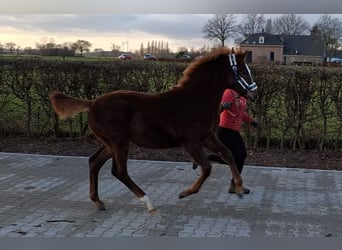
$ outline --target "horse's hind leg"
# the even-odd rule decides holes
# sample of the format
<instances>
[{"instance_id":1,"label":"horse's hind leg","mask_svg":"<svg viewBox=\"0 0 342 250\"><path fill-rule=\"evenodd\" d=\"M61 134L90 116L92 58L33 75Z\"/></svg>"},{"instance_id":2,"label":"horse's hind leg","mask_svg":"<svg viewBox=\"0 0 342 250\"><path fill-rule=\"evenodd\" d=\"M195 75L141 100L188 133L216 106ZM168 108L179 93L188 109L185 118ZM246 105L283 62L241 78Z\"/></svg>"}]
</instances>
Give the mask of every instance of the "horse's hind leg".
<instances>
[{"instance_id":1,"label":"horse's hind leg","mask_svg":"<svg viewBox=\"0 0 342 250\"><path fill-rule=\"evenodd\" d=\"M242 181L242 179L237 167L234 161L234 157L231 151L215 136L214 136L208 140L205 146L208 149L214 153L220 155L223 160L229 165L232 173L234 183L235 183L236 192L239 196L243 194Z\"/></svg>"},{"instance_id":2,"label":"horse's hind leg","mask_svg":"<svg viewBox=\"0 0 342 250\"><path fill-rule=\"evenodd\" d=\"M198 145L192 144L194 145L189 145L183 146L197 164L198 163L201 167L201 174L199 178L187 189L183 191L179 194L179 198L183 198L192 194L197 193L204 182L210 174L211 172L211 165L207 158L206 154L204 153L203 148L199 145Z\"/></svg>"},{"instance_id":3,"label":"horse's hind leg","mask_svg":"<svg viewBox=\"0 0 342 250\"><path fill-rule=\"evenodd\" d=\"M124 143L124 145L117 146L113 146L113 154L114 152L113 158L115 161L113 159L112 174L116 177L134 193L140 201L142 201L147 207L149 212L152 213L156 211L151 202L149 198L141 188L132 180L128 174L127 167L128 149L129 143Z\"/></svg>"},{"instance_id":4,"label":"horse's hind leg","mask_svg":"<svg viewBox=\"0 0 342 250\"><path fill-rule=\"evenodd\" d=\"M90 185L89 196L91 200L95 202L96 205L98 210L106 210L105 205L99 198L98 193L98 178L99 172L102 167L107 160L112 157L111 153L105 146L101 146L89 159L89 175Z\"/></svg>"}]
</instances>

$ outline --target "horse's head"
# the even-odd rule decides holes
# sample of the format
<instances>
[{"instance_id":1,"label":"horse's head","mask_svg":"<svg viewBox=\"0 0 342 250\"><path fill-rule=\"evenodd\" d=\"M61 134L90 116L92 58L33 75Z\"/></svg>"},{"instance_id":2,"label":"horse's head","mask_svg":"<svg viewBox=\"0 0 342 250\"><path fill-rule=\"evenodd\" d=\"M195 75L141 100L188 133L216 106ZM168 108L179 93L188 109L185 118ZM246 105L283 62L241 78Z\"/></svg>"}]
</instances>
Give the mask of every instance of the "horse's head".
<instances>
[{"instance_id":1,"label":"horse's head","mask_svg":"<svg viewBox=\"0 0 342 250\"><path fill-rule=\"evenodd\" d=\"M255 82L253 80L251 72L248 66L245 62L245 58L247 54L247 52L241 52L235 53L234 49L232 49L231 53L228 54L229 64L232 74L231 73L232 78L233 79L231 79L234 83L232 88L237 91L240 95L244 96L249 99L253 101L256 99L256 94L257 86Z\"/></svg>"},{"instance_id":2,"label":"horse's head","mask_svg":"<svg viewBox=\"0 0 342 250\"><path fill-rule=\"evenodd\" d=\"M199 92L198 86L204 86L204 91L208 92L208 87L213 85L214 82L220 88L216 88L221 91L227 88L233 89L243 96L251 100L256 99L256 91L257 87L252 78L251 72L246 63L245 62L245 58L248 52L235 51L234 49L230 50L226 48L222 47L216 49L214 52L206 56L195 61L189 65L183 73L182 79L178 82L177 86L196 86ZM194 85L188 83L196 83Z\"/></svg>"}]
</instances>

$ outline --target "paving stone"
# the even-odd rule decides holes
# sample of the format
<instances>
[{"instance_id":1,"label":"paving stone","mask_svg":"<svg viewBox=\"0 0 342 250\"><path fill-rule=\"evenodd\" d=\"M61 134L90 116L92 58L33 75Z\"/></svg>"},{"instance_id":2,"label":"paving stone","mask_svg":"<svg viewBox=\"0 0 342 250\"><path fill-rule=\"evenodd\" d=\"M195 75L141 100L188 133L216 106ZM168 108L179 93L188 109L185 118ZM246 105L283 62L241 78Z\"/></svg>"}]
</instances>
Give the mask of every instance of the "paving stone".
<instances>
[{"instance_id":1,"label":"paving stone","mask_svg":"<svg viewBox=\"0 0 342 250\"><path fill-rule=\"evenodd\" d=\"M244 185L252 189L251 193L241 199L227 192L231 176L227 166L214 164L212 174L198 193L183 199L178 199L178 194L193 183L198 176L198 171L193 170L191 162L169 162L128 160L129 174L147 194L159 212L151 216L144 205L119 181L110 174L110 160L101 170L99 180L99 193L107 207L107 211L97 211L94 204L88 199L88 157L71 157L0 153L0 164L2 171L0 175L0 237L23 237L27 238L44 237L73 237L77 238L96 237L248 237L342 237L342 171L278 168L246 166L243 173Z\"/></svg>"}]
</instances>

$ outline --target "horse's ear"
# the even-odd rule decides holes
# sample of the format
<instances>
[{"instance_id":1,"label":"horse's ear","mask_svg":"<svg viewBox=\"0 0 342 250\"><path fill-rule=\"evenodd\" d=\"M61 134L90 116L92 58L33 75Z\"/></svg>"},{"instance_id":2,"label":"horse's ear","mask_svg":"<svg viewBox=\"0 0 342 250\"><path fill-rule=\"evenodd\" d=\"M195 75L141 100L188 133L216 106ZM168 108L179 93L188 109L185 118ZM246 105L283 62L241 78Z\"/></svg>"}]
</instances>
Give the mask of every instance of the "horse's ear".
<instances>
[{"instance_id":1,"label":"horse's ear","mask_svg":"<svg viewBox=\"0 0 342 250\"><path fill-rule=\"evenodd\" d=\"M239 51L238 55L237 53L237 59L238 57L240 62L241 60L241 62L246 60L247 54L248 54L248 50L244 51Z\"/></svg>"},{"instance_id":2,"label":"horse's ear","mask_svg":"<svg viewBox=\"0 0 342 250\"><path fill-rule=\"evenodd\" d=\"M232 47L231 52L233 54L235 54L235 50L234 47Z\"/></svg>"}]
</instances>

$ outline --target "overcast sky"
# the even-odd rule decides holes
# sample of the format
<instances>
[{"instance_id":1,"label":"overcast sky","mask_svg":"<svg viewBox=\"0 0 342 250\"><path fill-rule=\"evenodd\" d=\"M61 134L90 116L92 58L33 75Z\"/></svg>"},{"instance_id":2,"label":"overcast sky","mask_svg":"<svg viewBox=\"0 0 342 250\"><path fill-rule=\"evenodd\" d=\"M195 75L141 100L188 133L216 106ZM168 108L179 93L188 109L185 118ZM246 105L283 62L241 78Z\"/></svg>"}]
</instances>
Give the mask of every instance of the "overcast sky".
<instances>
[{"instance_id":1,"label":"overcast sky","mask_svg":"<svg viewBox=\"0 0 342 250\"><path fill-rule=\"evenodd\" d=\"M133 52L140 47L142 42L146 48L148 41L154 40L168 42L170 48L175 51L180 47L184 46L188 48L199 48L205 45L211 45L214 43L204 39L201 31L206 22L214 15L210 14L129 14L125 15L115 14L87 15L89 14L24 14L10 15L0 14L0 43L4 44L8 42L13 42L22 48L29 47L35 48L36 43L48 42L51 38L58 44L66 42L74 42L79 39L83 39L92 43L92 49L101 48L105 50L109 50L113 44L120 46L123 51L127 49ZM304 18L312 24L316 22L321 14L304 14ZM237 22L242 20L245 15L241 14L237 15ZM265 15L266 18L278 16L280 15L270 14L272 15ZM335 14L334 17L338 17L342 19L342 15Z\"/></svg>"}]
</instances>

